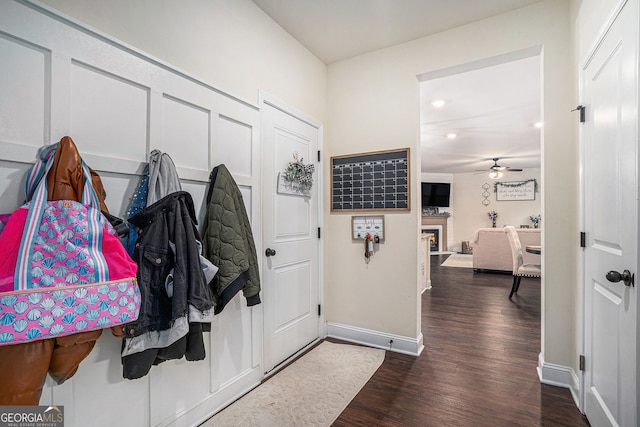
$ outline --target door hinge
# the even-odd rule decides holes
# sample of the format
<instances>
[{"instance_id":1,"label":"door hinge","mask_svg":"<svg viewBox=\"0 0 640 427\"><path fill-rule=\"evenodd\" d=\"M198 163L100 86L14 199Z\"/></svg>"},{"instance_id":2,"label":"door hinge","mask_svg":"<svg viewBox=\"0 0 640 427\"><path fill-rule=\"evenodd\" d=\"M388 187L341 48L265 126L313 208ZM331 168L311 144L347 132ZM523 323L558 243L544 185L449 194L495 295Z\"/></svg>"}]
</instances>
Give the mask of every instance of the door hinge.
<instances>
[{"instance_id":1,"label":"door hinge","mask_svg":"<svg viewBox=\"0 0 640 427\"><path fill-rule=\"evenodd\" d=\"M580 355L579 358L579 370L581 371L585 371L585 357L584 355Z\"/></svg>"},{"instance_id":2,"label":"door hinge","mask_svg":"<svg viewBox=\"0 0 640 427\"><path fill-rule=\"evenodd\" d=\"M319 149L317 152L317 159L319 163L321 160L321 152Z\"/></svg>"},{"instance_id":3,"label":"door hinge","mask_svg":"<svg viewBox=\"0 0 640 427\"><path fill-rule=\"evenodd\" d=\"M320 238L321 238L321 229L319 226L317 229L317 237Z\"/></svg>"},{"instance_id":4,"label":"door hinge","mask_svg":"<svg viewBox=\"0 0 640 427\"><path fill-rule=\"evenodd\" d=\"M584 232L580 232L580 246L581 248L585 248L586 246L586 233Z\"/></svg>"},{"instance_id":5,"label":"door hinge","mask_svg":"<svg viewBox=\"0 0 640 427\"><path fill-rule=\"evenodd\" d=\"M585 109L586 107L582 105L579 105L573 110L570 111L579 111L580 113L580 123L584 123L586 121L585 118Z\"/></svg>"},{"instance_id":6,"label":"door hinge","mask_svg":"<svg viewBox=\"0 0 640 427\"><path fill-rule=\"evenodd\" d=\"M318 316L321 316L321 306L322 305L318 304Z\"/></svg>"}]
</instances>

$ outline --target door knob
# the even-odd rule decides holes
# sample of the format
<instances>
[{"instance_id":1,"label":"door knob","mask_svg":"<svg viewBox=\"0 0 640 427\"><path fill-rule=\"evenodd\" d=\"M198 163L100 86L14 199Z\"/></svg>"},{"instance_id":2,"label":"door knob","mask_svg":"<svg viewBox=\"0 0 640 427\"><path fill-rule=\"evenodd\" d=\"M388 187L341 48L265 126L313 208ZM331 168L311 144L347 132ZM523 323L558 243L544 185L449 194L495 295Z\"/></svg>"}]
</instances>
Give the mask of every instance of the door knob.
<instances>
[{"instance_id":1,"label":"door knob","mask_svg":"<svg viewBox=\"0 0 640 427\"><path fill-rule=\"evenodd\" d=\"M267 257L274 256L276 255L276 251L274 249L268 248L267 248L265 252L265 254Z\"/></svg>"},{"instance_id":2,"label":"door knob","mask_svg":"<svg viewBox=\"0 0 640 427\"><path fill-rule=\"evenodd\" d=\"M622 280L626 286L634 286L634 275L628 270L624 270L622 274L617 271L609 271L606 275L607 280L613 283L616 283Z\"/></svg>"}]
</instances>

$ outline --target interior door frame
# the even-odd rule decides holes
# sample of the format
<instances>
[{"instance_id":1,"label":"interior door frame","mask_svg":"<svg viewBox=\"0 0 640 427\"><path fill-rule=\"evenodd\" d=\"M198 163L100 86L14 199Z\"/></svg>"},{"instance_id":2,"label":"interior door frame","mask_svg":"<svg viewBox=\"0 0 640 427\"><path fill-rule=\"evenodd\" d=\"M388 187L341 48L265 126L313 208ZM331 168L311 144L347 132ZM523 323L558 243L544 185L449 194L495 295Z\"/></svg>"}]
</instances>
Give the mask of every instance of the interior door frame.
<instances>
[{"instance_id":1,"label":"interior door frame","mask_svg":"<svg viewBox=\"0 0 640 427\"><path fill-rule=\"evenodd\" d=\"M323 127L322 123L293 107L283 102L266 92L261 90L259 93L259 100L258 104L262 115L264 105L268 105L304 122L317 130L318 143L317 146L321 154L319 165L316 171L316 180L318 199L317 207L318 225L321 230L320 237L318 241L318 302L321 307L320 315L318 318L318 336L320 340L326 337L324 294L324 242L326 231L324 213L324 170L325 164L323 154ZM263 376L267 377L276 373L290 361L316 343L312 342L311 344L298 351L286 360L275 367ZM264 170L263 163L265 160L263 143L260 148L261 158L261 170ZM262 352L262 361L261 366L265 367L264 358L264 352ZM270 195L262 194L262 200ZM260 264L262 271L264 264L264 259ZM263 331L262 340L266 339ZM265 239L261 235L263 243ZM260 229L264 230L263 224ZM260 139L262 142L263 138L261 135ZM261 205L262 212L265 212ZM262 347L264 349L264 340Z\"/></svg>"},{"instance_id":2,"label":"interior door frame","mask_svg":"<svg viewBox=\"0 0 640 427\"><path fill-rule=\"evenodd\" d=\"M605 37L629 0L619 0L615 7L603 22L601 28L591 44L585 59L578 64L578 97L580 106L584 106L586 79L586 70L596 54ZM587 320L585 281L587 277L586 270L586 248L580 248L580 254L578 259L579 271L579 302L578 314L581 321L579 325L579 343L580 355L586 355L586 330ZM582 232L586 232L586 187L584 169L586 165L586 156L584 130L583 126L579 126L578 131L580 171L579 180L579 227ZM578 377L579 385L578 407L581 413L585 413L586 385L586 370L581 370ZM640 379L640 361L636 357L636 385ZM637 314L636 323L637 331L640 331L640 309ZM637 152L636 164L637 172L640 165L640 151ZM640 389L636 388L636 401L640 396ZM640 239L636 238L638 248L640 249ZM637 301L637 307L640 307L640 301ZM640 94L635 95L640 99ZM640 259L637 264L640 265ZM640 250L636 253L640 254Z\"/></svg>"}]
</instances>

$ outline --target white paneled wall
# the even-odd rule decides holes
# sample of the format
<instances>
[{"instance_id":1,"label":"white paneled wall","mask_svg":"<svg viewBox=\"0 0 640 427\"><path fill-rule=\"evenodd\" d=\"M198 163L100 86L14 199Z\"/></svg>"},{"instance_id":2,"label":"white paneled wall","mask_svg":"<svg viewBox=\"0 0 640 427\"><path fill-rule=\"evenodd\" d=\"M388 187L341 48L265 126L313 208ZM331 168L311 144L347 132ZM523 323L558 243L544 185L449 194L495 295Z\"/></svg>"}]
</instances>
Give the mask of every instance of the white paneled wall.
<instances>
[{"instance_id":1,"label":"white paneled wall","mask_svg":"<svg viewBox=\"0 0 640 427\"><path fill-rule=\"evenodd\" d=\"M65 135L72 137L86 162L101 175L107 192L106 203L112 213L124 217L151 149L159 149L172 157L185 190L193 196L200 227L204 218L206 190L210 171L218 164L225 163L240 186L254 230L257 249L261 252L258 132L260 121L258 108L153 59L142 53L30 3L7 1L0 2L0 184L0 212L7 213L17 208L24 198L23 189L24 177L39 147L55 142ZM200 362L170 361L152 368L149 376L133 381L123 379L120 352L121 342L106 331L73 378L59 387L48 378L40 404L65 405L66 426L99 426L194 425L258 383L261 377L262 306L248 308L242 295L238 295L213 322L211 334L206 334L207 358Z\"/></svg>"},{"instance_id":2,"label":"white paneled wall","mask_svg":"<svg viewBox=\"0 0 640 427\"><path fill-rule=\"evenodd\" d=\"M45 135L45 94L49 89L46 78L49 70L50 55L45 50L5 34L0 34L0 52L2 52L2 58L8 57L15 58L15 61L0 61L0 81L12 81L12 85L3 88L3 94L0 98L0 130L3 135L11 139L25 144L42 141ZM17 98L22 100L17 105L12 101Z\"/></svg>"}]
</instances>

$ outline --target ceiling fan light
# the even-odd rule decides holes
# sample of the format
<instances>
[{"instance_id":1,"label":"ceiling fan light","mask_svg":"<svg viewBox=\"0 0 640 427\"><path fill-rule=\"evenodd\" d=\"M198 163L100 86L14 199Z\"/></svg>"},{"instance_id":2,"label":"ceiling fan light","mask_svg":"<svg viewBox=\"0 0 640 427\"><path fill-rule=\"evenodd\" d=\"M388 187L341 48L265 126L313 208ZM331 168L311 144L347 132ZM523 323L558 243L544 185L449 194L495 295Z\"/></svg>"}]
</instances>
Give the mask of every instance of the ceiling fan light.
<instances>
[{"instance_id":1,"label":"ceiling fan light","mask_svg":"<svg viewBox=\"0 0 640 427\"><path fill-rule=\"evenodd\" d=\"M489 175L490 178L495 180L500 179L503 175L503 173L497 170L494 170L490 172Z\"/></svg>"}]
</instances>

